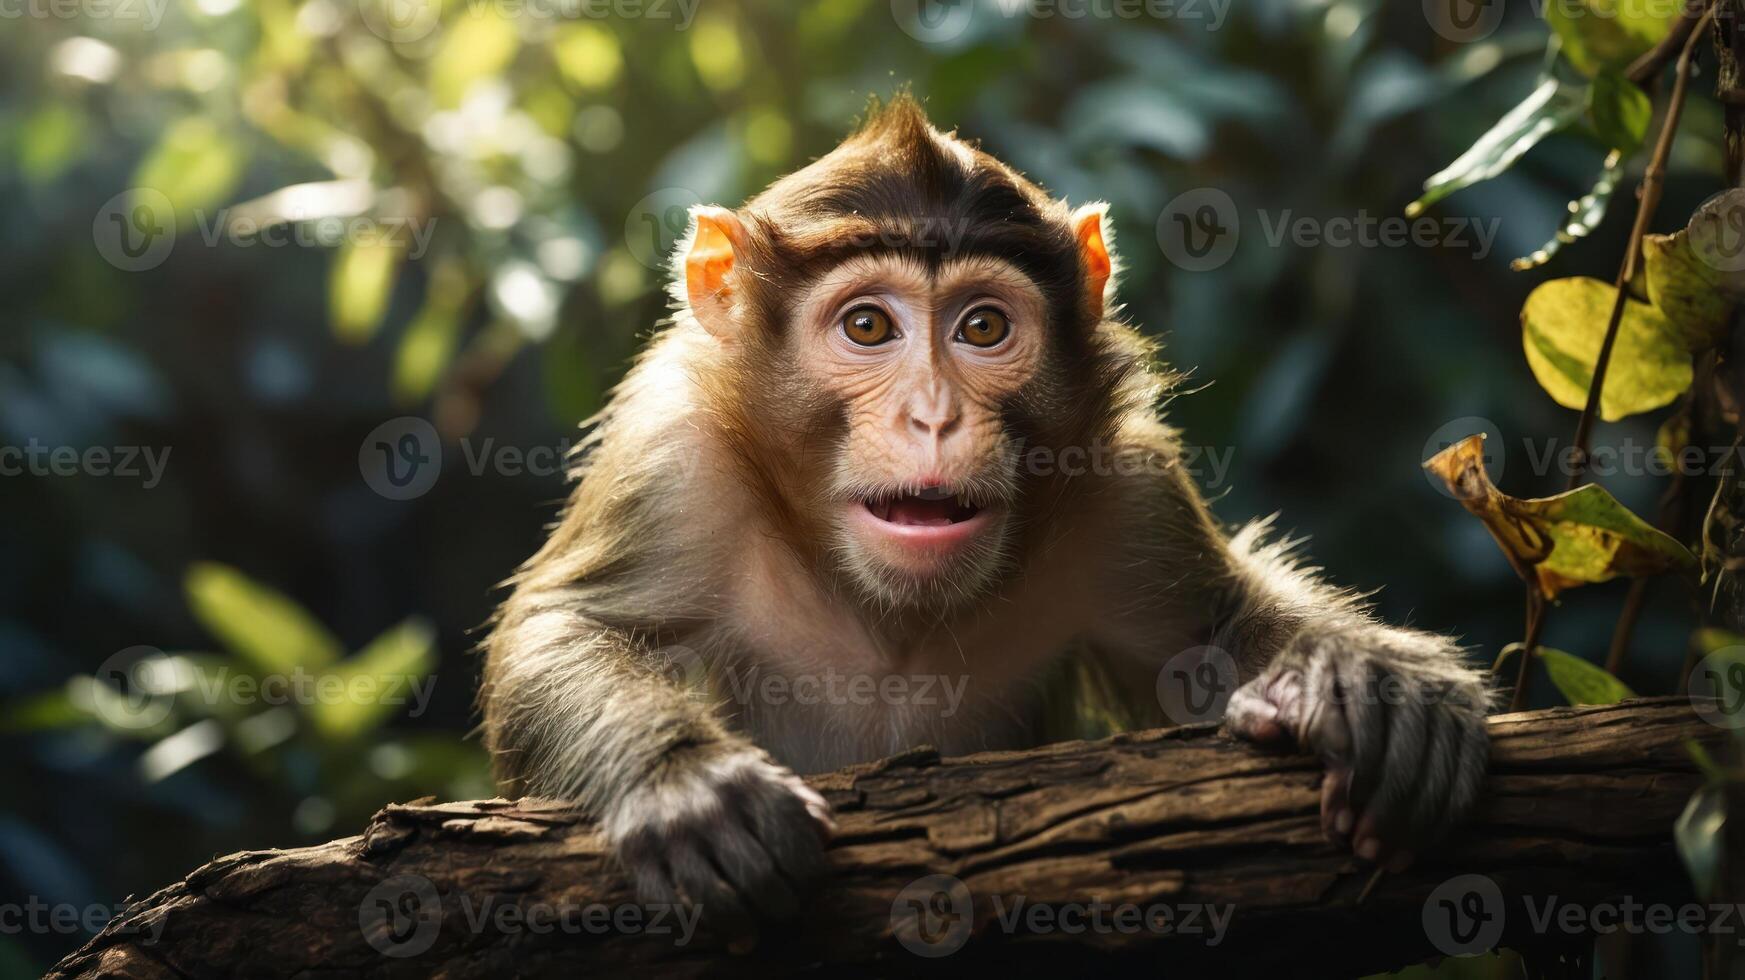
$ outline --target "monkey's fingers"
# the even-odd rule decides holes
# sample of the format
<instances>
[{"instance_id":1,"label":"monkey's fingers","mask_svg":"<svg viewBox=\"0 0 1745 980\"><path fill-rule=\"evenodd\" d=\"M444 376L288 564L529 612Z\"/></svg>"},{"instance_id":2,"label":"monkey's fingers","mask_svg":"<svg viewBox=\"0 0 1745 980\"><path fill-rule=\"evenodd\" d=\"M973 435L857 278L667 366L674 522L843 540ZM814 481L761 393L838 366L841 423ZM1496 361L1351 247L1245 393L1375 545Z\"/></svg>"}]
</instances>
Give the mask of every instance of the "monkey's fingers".
<instances>
[{"instance_id":1,"label":"monkey's fingers","mask_svg":"<svg viewBox=\"0 0 1745 980\"><path fill-rule=\"evenodd\" d=\"M670 826L660 830L644 829L628 835L620 844L618 855L633 881L638 901L648 907L694 907L711 927L726 935L736 937L754 934L755 930L749 913L707 853L704 840L695 834Z\"/></svg>"},{"instance_id":2,"label":"monkey's fingers","mask_svg":"<svg viewBox=\"0 0 1745 980\"><path fill-rule=\"evenodd\" d=\"M790 918L798 911L798 898L815 886L825 873L823 843L835 825L829 821L827 804L802 782L805 796L793 791L784 780L775 784L748 781L731 783L722 792L727 811L738 819L741 835L733 837L734 845L748 851L748 873L742 880L742 887L756 895L770 893L768 898L755 899L766 916L779 920Z\"/></svg>"},{"instance_id":3,"label":"monkey's fingers","mask_svg":"<svg viewBox=\"0 0 1745 980\"><path fill-rule=\"evenodd\" d=\"M778 781L787 788L802 802L807 813L818 825L818 829L823 839L827 840L835 834L837 829L828 802L799 776L790 772L783 772Z\"/></svg>"},{"instance_id":4,"label":"monkey's fingers","mask_svg":"<svg viewBox=\"0 0 1745 980\"><path fill-rule=\"evenodd\" d=\"M1232 694L1225 713L1226 729L1237 737L1263 744L1286 743L1294 739L1296 713L1301 700L1302 676L1294 670L1271 670L1240 687Z\"/></svg>"},{"instance_id":5,"label":"monkey's fingers","mask_svg":"<svg viewBox=\"0 0 1745 980\"><path fill-rule=\"evenodd\" d=\"M795 884L787 879L763 842L743 823L734 822L728 815L709 842L710 853L724 880L761 920L779 922L792 920L798 912L799 906Z\"/></svg>"},{"instance_id":6,"label":"monkey's fingers","mask_svg":"<svg viewBox=\"0 0 1745 980\"><path fill-rule=\"evenodd\" d=\"M1442 838L1476 803L1488 762L1488 742L1482 714L1458 705L1450 708L1433 707L1424 712L1426 733L1421 759L1408 780L1400 780L1398 794L1379 793L1367 806L1357 834L1360 843L1370 837L1378 841L1379 858L1396 870L1409 866L1414 852Z\"/></svg>"},{"instance_id":7,"label":"monkey's fingers","mask_svg":"<svg viewBox=\"0 0 1745 980\"><path fill-rule=\"evenodd\" d=\"M702 836L687 835L668 841L668 865L678 889L700 913L702 920L722 935L735 938L755 936L757 930L752 910L746 899L729 879L729 872L716 857L715 848Z\"/></svg>"},{"instance_id":8,"label":"monkey's fingers","mask_svg":"<svg viewBox=\"0 0 1745 980\"><path fill-rule=\"evenodd\" d=\"M1421 827L1415 825L1420 794L1435 795L1435 787L1427 778L1432 770L1430 754L1438 742L1439 719L1408 697L1405 703L1388 707L1385 755L1378 766L1361 781L1354 802L1363 811L1353 837L1353 850L1362 859L1384 863L1395 857L1403 847L1419 843L1424 835Z\"/></svg>"}]
</instances>

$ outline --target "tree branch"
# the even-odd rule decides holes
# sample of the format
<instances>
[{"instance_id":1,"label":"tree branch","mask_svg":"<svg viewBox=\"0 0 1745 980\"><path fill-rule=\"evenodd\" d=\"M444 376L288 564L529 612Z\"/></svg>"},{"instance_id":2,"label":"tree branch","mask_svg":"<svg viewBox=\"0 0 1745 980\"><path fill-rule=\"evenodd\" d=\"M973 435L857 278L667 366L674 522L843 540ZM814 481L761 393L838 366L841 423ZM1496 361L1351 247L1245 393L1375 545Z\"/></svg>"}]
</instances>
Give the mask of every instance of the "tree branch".
<instances>
[{"instance_id":1,"label":"tree branch","mask_svg":"<svg viewBox=\"0 0 1745 980\"><path fill-rule=\"evenodd\" d=\"M1668 64L1682 52L1688 40L1696 32L1697 23L1709 5L1710 0L1688 0L1679 21L1673 25L1667 37L1663 38L1654 48L1640 56L1625 69L1627 79L1640 86L1645 86L1656 79Z\"/></svg>"},{"instance_id":2,"label":"tree branch","mask_svg":"<svg viewBox=\"0 0 1745 980\"><path fill-rule=\"evenodd\" d=\"M732 946L702 930L681 945L677 919L665 919L666 931L612 927L632 898L589 826L569 809L531 801L393 805L380 812L362 836L301 849L242 852L218 859L133 907L51 973L51 977L371 977L880 975L994 969L1093 974L1359 975L1440 955L1426 928L1426 896L1454 875L1485 874L1507 902L1501 944L1556 954L1585 946L1585 937L1535 935L1521 899L1532 895L1574 904L1627 894L1636 901L1684 900L1687 885L1671 841L1671 824L1700 780L1683 743L1721 736L1679 698L1501 716L1492 720L1493 767L1482 808L1454 840L1359 898L1373 870L1323 839L1317 818L1321 765L1312 758L1262 753L1203 726L943 761L926 749L812 779L837 809L841 832L831 845L832 875L799 924ZM1153 909L1203 908L1193 927L1175 910L1172 929L1038 930L1027 909L1059 910L1094 900ZM922 889L919 907L965 913L941 918L963 945L937 960L916 955L893 935L918 907L898 899L915 879L935 872L959 879L966 905L937 905L960 893ZM1231 913L1215 946L1209 930L1220 909Z\"/></svg>"}]
</instances>

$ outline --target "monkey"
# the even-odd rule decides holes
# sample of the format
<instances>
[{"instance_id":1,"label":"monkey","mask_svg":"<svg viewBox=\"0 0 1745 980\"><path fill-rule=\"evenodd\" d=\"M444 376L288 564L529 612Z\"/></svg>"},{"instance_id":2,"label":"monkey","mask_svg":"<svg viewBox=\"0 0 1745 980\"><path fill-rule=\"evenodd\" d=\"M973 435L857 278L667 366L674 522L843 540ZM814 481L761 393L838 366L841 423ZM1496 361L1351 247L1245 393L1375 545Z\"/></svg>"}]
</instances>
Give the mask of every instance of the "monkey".
<instances>
[{"instance_id":1,"label":"monkey","mask_svg":"<svg viewBox=\"0 0 1745 980\"><path fill-rule=\"evenodd\" d=\"M1233 530L1218 521L1182 460L1182 438L1162 415L1183 377L1163 364L1160 345L1125 319L1115 297L1119 271L1106 204L1069 205L970 141L937 129L912 95L877 101L842 144L733 209L699 204L673 254L670 316L580 439L574 490L544 545L514 574L486 639L479 699L483 737L504 795L566 800L593 816L643 901L700 903L718 923L788 919L823 876L830 806L801 777L927 744L946 754L1027 748L1064 738L1170 724L1157 679L1175 657L1228 669L1224 725L1239 738L1322 756L1321 828L1332 841L1381 866L1403 868L1473 807L1488 760L1486 685L1452 638L1380 622L1364 597L1329 584L1269 518ZM871 695L929 676L962 698ZM1101 449L1104 466L1065 465Z\"/></svg>"}]
</instances>

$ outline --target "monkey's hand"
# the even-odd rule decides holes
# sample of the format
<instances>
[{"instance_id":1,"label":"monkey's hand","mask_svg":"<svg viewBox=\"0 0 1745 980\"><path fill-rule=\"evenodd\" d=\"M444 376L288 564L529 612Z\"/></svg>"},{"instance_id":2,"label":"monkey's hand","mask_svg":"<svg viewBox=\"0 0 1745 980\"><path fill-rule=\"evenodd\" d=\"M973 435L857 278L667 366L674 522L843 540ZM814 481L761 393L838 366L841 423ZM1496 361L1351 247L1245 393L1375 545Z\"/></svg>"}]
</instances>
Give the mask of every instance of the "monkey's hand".
<instances>
[{"instance_id":1,"label":"monkey's hand","mask_svg":"<svg viewBox=\"0 0 1745 980\"><path fill-rule=\"evenodd\" d=\"M669 759L648 780L618 801L604 817L603 830L636 887L639 900L647 904L695 906L705 920L729 936L750 935L758 922L792 919L806 890L817 882L824 870L823 843L834 828L826 801L792 772L774 763L763 751L743 743L686 747Z\"/></svg>"},{"instance_id":2,"label":"monkey's hand","mask_svg":"<svg viewBox=\"0 0 1745 980\"><path fill-rule=\"evenodd\" d=\"M1357 856L1401 870L1410 864L1418 850L1443 836L1473 805L1488 765L1487 694L1481 675L1462 665L1458 648L1446 637L1366 623L1319 629L1310 626L1293 639L1261 674L1232 693L1225 720L1231 733L1261 743L1291 743L1322 756L1326 766L1321 795L1321 826L1331 840L1352 846Z\"/></svg>"}]
</instances>

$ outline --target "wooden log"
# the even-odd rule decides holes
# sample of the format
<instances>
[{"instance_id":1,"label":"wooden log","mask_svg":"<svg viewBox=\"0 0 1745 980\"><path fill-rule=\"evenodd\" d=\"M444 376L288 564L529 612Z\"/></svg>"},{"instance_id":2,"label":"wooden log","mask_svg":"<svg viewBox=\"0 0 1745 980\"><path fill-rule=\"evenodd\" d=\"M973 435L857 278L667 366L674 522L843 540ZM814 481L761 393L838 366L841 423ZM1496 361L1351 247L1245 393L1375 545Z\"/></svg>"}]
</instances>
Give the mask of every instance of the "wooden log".
<instances>
[{"instance_id":1,"label":"wooden log","mask_svg":"<svg viewBox=\"0 0 1745 980\"><path fill-rule=\"evenodd\" d=\"M944 760L926 749L811 779L835 806L841 831L831 846L832 876L799 922L735 940L714 935L686 909L639 908L586 820L554 803L498 800L390 805L360 835L313 847L243 852L220 858L134 905L51 973L51 977L375 977L883 975L993 969L1079 974L1356 976L1438 957L1463 942L1556 952L1586 947L1585 937L1535 927L1527 903L1688 902L1688 884L1672 844L1671 825L1701 780L1684 745L1722 735L1678 698L1494 717L1492 771L1480 810L1448 843L1403 873L1382 875L1323 840L1317 817L1320 764L1310 757L1261 753L1208 725Z\"/></svg>"}]
</instances>

